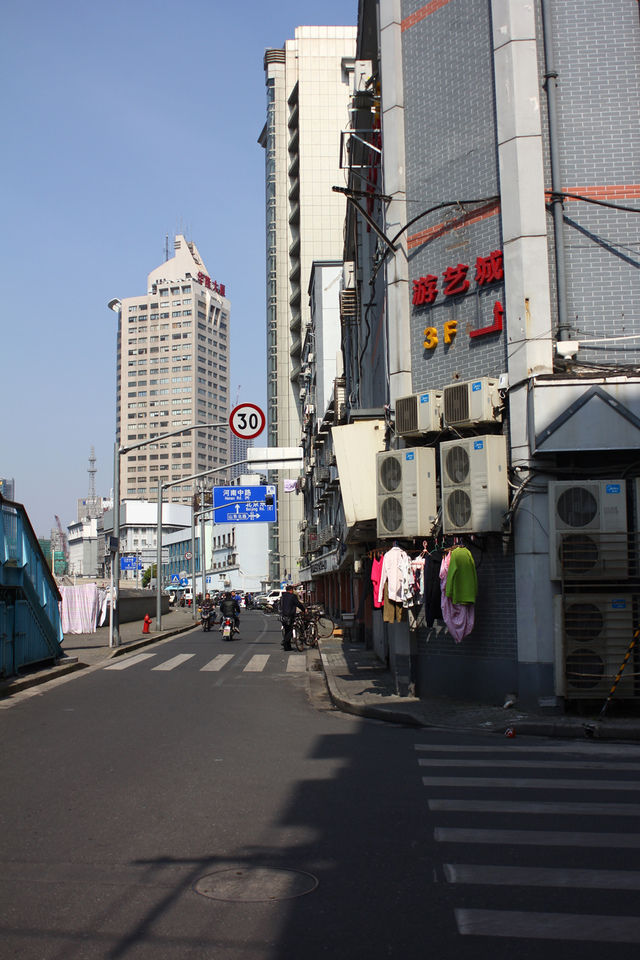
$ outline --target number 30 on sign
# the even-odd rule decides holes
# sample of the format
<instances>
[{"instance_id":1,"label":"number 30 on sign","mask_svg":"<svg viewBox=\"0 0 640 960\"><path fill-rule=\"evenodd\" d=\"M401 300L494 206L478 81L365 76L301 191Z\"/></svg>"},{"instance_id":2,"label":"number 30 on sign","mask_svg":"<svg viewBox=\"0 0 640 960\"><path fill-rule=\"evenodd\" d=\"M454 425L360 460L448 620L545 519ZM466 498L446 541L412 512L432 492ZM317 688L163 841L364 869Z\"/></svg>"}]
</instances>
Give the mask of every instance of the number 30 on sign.
<instances>
[{"instance_id":1,"label":"number 30 on sign","mask_svg":"<svg viewBox=\"0 0 640 960\"><path fill-rule=\"evenodd\" d=\"M256 437L264 430L266 419L262 410L256 405L249 403L244 403L232 409L229 420L229 425L232 432L240 438L250 440Z\"/></svg>"}]
</instances>

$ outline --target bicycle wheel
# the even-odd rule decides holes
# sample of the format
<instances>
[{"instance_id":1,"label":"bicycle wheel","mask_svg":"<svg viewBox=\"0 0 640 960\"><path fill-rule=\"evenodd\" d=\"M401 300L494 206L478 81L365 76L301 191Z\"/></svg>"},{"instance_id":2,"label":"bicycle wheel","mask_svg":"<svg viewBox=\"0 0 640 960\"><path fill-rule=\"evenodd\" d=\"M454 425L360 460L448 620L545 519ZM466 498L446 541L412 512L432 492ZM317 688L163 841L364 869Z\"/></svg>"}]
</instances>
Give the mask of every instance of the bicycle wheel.
<instances>
[{"instance_id":1,"label":"bicycle wheel","mask_svg":"<svg viewBox=\"0 0 640 960\"><path fill-rule=\"evenodd\" d=\"M325 615L322 615L316 622L317 636L324 639L331 637L333 635L334 627L334 623L332 619Z\"/></svg>"},{"instance_id":2,"label":"bicycle wheel","mask_svg":"<svg viewBox=\"0 0 640 960\"><path fill-rule=\"evenodd\" d=\"M303 651L305 647L304 633L304 629L301 625L296 623L293 630L293 634L292 639L293 643L298 651Z\"/></svg>"},{"instance_id":3,"label":"bicycle wheel","mask_svg":"<svg viewBox=\"0 0 640 960\"><path fill-rule=\"evenodd\" d=\"M310 621L306 624L305 635L305 642L309 647L313 647L317 646L318 638L317 625L314 621Z\"/></svg>"}]
</instances>

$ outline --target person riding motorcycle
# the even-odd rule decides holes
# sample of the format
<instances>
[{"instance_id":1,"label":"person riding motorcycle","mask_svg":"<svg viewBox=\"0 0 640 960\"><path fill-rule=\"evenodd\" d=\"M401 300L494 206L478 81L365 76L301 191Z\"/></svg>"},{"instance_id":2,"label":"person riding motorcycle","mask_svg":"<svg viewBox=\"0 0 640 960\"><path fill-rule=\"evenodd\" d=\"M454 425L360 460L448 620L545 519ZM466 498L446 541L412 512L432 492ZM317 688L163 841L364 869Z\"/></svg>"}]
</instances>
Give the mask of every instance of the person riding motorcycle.
<instances>
[{"instance_id":1,"label":"person riding motorcycle","mask_svg":"<svg viewBox=\"0 0 640 960\"><path fill-rule=\"evenodd\" d=\"M205 617L210 617L210 625L214 625L216 618L215 611L215 607L209 593L207 592L201 606L201 618L203 621Z\"/></svg>"},{"instance_id":2,"label":"person riding motorcycle","mask_svg":"<svg viewBox=\"0 0 640 960\"><path fill-rule=\"evenodd\" d=\"M231 591L227 591L219 606L220 611L223 619L227 617L232 617L234 621L234 626L236 630L239 630L239 621L240 607L238 602L234 597Z\"/></svg>"}]
</instances>

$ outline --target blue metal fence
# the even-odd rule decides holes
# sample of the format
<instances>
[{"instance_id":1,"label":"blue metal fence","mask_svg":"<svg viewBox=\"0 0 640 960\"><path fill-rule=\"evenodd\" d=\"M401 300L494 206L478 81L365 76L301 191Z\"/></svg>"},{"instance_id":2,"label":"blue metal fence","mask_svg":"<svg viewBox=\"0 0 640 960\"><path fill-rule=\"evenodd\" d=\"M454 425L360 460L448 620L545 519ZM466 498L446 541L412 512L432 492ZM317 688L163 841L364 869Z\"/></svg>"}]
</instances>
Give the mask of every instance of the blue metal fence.
<instances>
[{"instance_id":1,"label":"blue metal fence","mask_svg":"<svg viewBox=\"0 0 640 960\"><path fill-rule=\"evenodd\" d=\"M5 500L0 495L0 673L5 676L15 673L20 667L64 656L61 646L63 637L59 606L60 594L23 505Z\"/></svg>"}]
</instances>

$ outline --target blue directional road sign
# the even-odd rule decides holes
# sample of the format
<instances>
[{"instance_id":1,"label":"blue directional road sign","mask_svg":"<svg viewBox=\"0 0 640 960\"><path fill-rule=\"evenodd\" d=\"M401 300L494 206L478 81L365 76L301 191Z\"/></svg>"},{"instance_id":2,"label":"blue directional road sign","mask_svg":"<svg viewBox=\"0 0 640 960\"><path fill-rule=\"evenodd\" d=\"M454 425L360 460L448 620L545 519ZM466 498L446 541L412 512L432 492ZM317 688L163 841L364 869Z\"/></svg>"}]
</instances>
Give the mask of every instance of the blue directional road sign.
<instances>
[{"instance_id":1,"label":"blue directional road sign","mask_svg":"<svg viewBox=\"0 0 640 960\"><path fill-rule=\"evenodd\" d=\"M143 565L140 559L135 556L121 556L121 571L132 570L139 570L143 569Z\"/></svg>"},{"instance_id":2,"label":"blue directional road sign","mask_svg":"<svg viewBox=\"0 0 640 960\"><path fill-rule=\"evenodd\" d=\"M275 522L277 518L276 485L248 487L239 486L227 487L213 487L213 493L214 519L216 523L261 522Z\"/></svg>"}]
</instances>

